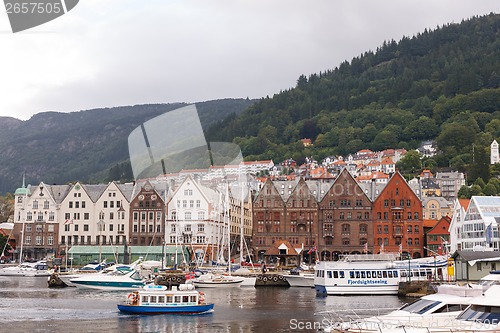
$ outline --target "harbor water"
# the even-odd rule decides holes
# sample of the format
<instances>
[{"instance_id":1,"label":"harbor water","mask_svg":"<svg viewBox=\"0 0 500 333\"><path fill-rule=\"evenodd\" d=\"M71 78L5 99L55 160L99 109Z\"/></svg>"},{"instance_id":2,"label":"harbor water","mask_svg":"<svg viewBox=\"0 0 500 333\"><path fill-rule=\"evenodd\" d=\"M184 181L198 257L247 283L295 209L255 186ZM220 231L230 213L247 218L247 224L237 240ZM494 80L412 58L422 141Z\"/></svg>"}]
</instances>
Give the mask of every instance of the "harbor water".
<instances>
[{"instance_id":1,"label":"harbor water","mask_svg":"<svg viewBox=\"0 0 500 333\"><path fill-rule=\"evenodd\" d=\"M273 287L250 288L246 287L234 288L204 289L208 301L216 304L213 312L200 315L158 315L150 316L121 314L115 306L126 298L127 291L102 291L76 288L48 289L46 278L12 277L0 277L0 309L2 316L1 332L53 332L57 333L104 332L109 333L114 332L127 333L146 332L150 333L191 332L314 332L342 316L343 321L356 317L383 313L402 305L406 301L394 296L317 296L314 289Z\"/></svg>"}]
</instances>

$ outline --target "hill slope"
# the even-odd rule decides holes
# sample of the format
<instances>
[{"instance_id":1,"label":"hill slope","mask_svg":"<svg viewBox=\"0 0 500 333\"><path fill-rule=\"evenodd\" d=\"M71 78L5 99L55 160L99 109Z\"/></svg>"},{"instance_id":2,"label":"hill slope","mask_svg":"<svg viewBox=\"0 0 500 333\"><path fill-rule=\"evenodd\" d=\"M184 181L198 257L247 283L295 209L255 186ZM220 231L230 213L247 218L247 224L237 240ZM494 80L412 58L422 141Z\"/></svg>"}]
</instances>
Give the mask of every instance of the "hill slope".
<instances>
[{"instance_id":1,"label":"hill slope","mask_svg":"<svg viewBox=\"0 0 500 333\"><path fill-rule=\"evenodd\" d=\"M476 152L484 150L500 132L500 15L491 14L483 17L475 17L457 24L449 24L432 31L425 31L411 38L406 37L398 42L393 40L386 42L374 52L370 51L323 73L299 77L295 88L262 99L237 117L231 117L212 127L207 134L211 141L232 141L239 144L247 159L263 159L272 158L279 161L290 157L300 161L305 156L313 156L318 159L331 155L353 153L362 148L377 150L393 147L412 149L417 148L424 139L436 140L441 153L432 163L442 166L451 166L464 171L471 167L473 144ZM314 142L314 147L304 147L298 141L303 138L310 138Z\"/></svg>"},{"instance_id":2,"label":"hill slope","mask_svg":"<svg viewBox=\"0 0 500 333\"><path fill-rule=\"evenodd\" d=\"M0 156L2 156L0 166L0 193L12 192L20 185L23 172L26 171L27 182L37 183L41 181L60 184L78 180L86 182L126 179L132 178L128 157L127 137L132 130L146 121L163 113L188 105L183 103L166 104L141 105L89 110L69 113L45 112L37 114L27 121L4 117L0 119ZM201 123L204 128L226 117L232 113L239 113L255 102L243 99L226 99L196 103Z\"/></svg>"}]
</instances>

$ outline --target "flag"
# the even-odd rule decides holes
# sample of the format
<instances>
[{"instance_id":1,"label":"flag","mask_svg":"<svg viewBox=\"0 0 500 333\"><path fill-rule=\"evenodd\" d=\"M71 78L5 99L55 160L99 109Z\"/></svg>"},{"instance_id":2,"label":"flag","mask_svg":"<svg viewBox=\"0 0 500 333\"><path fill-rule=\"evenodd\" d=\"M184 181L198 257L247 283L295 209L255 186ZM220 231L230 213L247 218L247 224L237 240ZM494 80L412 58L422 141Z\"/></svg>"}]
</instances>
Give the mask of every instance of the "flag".
<instances>
[{"instance_id":1,"label":"flag","mask_svg":"<svg viewBox=\"0 0 500 333\"><path fill-rule=\"evenodd\" d=\"M384 251L384 243L382 243L380 249L380 253L383 253Z\"/></svg>"},{"instance_id":2,"label":"flag","mask_svg":"<svg viewBox=\"0 0 500 333\"><path fill-rule=\"evenodd\" d=\"M367 241L364 245L364 249L365 255L368 251L368 246Z\"/></svg>"},{"instance_id":3,"label":"flag","mask_svg":"<svg viewBox=\"0 0 500 333\"><path fill-rule=\"evenodd\" d=\"M402 253L402 243L400 243L399 246L399 252Z\"/></svg>"},{"instance_id":4,"label":"flag","mask_svg":"<svg viewBox=\"0 0 500 333\"><path fill-rule=\"evenodd\" d=\"M312 247L308 252L308 254L310 254L314 252L316 252L316 246Z\"/></svg>"},{"instance_id":5,"label":"flag","mask_svg":"<svg viewBox=\"0 0 500 333\"><path fill-rule=\"evenodd\" d=\"M73 224L74 220L73 222L73 219L69 220L70 219L65 219L67 220L63 223L66 224Z\"/></svg>"}]
</instances>

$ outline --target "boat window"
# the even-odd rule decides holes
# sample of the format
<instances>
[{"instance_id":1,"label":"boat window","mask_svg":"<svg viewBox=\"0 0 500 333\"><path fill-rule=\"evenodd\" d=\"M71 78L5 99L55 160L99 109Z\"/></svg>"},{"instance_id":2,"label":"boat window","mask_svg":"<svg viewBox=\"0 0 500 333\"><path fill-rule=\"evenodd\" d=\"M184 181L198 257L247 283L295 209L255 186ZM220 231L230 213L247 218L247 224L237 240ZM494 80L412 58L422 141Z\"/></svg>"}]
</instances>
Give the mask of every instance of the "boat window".
<instances>
[{"instance_id":1,"label":"boat window","mask_svg":"<svg viewBox=\"0 0 500 333\"><path fill-rule=\"evenodd\" d=\"M332 276L332 271L327 271L327 278L330 278L331 280Z\"/></svg>"},{"instance_id":2,"label":"boat window","mask_svg":"<svg viewBox=\"0 0 500 333\"><path fill-rule=\"evenodd\" d=\"M426 312L430 309L442 303L438 301L427 300L423 299L420 299L412 303L405 305L399 310L403 310L412 313L422 314Z\"/></svg>"},{"instance_id":3,"label":"boat window","mask_svg":"<svg viewBox=\"0 0 500 333\"><path fill-rule=\"evenodd\" d=\"M360 273L361 272L357 271L355 273L357 279L361 278L360 277Z\"/></svg>"},{"instance_id":4,"label":"boat window","mask_svg":"<svg viewBox=\"0 0 500 333\"><path fill-rule=\"evenodd\" d=\"M372 272L368 271L366 273L367 278L371 278L371 273Z\"/></svg>"},{"instance_id":5,"label":"boat window","mask_svg":"<svg viewBox=\"0 0 500 333\"><path fill-rule=\"evenodd\" d=\"M196 296L192 295L191 297L190 295L190 302L192 303L196 303Z\"/></svg>"},{"instance_id":6,"label":"boat window","mask_svg":"<svg viewBox=\"0 0 500 333\"><path fill-rule=\"evenodd\" d=\"M350 278L353 279L354 277L354 272L352 271L348 272L350 273Z\"/></svg>"},{"instance_id":7,"label":"boat window","mask_svg":"<svg viewBox=\"0 0 500 333\"><path fill-rule=\"evenodd\" d=\"M398 271L393 271L393 276L397 278L398 276Z\"/></svg>"},{"instance_id":8,"label":"boat window","mask_svg":"<svg viewBox=\"0 0 500 333\"><path fill-rule=\"evenodd\" d=\"M457 318L468 321L481 322L495 324L500 321L500 307L494 306L472 305L465 311L460 314Z\"/></svg>"},{"instance_id":9,"label":"boat window","mask_svg":"<svg viewBox=\"0 0 500 333\"><path fill-rule=\"evenodd\" d=\"M393 276L392 272L393 273L392 271L388 271L387 273L389 278L392 278Z\"/></svg>"},{"instance_id":10,"label":"boat window","mask_svg":"<svg viewBox=\"0 0 500 333\"><path fill-rule=\"evenodd\" d=\"M167 295L166 298L166 303L172 303L173 299L174 298L170 295Z\"/></svg>"},{"instance_id":11,"label":"boat window","mask_svg":"<svg viewBox=\"0 0 500 333\"><path fill-rule=\"evenodd\" d=\"M377 271L377 276L378 278L382 278L382 272L381 271Z\"/></svg>"},{"instance_id":12,"label":"boat window","mask_svg":"<svg viewBox=\"0 0 500 333\"><path fill-rule=\"evenodd\" d=\"M345 278L344 271L340 271L339 273L339 277L341 278Z\"/></svg>"},{"instance_id":13,"label":"boat window","mask_svg":"<svg viewBox=\"0 0 500 333\"><path fill-rule=\"evenodd\" d=\"M407 272L403 270L402 272L401 270L401 277L406 277L407 276Z\"/></svg>"},{"instance_id":14,"label":"boat window","mask_svg":"<svg viewBox=\"0 0 500 333\"><path fill-rule=\"evenodd\" d=\"M138 272L137 271L135 272L129 277L135 280L139 280L138 281L142 280L142 279Z\"/></svg>"},{"instance_id":15,"label":"boat window","mask_svg":"<svg viewBox=\"0 0 500 333\"><path fill-rule=\"evenodd\" d=\"M143 296L142 299L143 304L144 303L148 303L149 299L149 297L147 296Z\"/></svg>"},{"instance_id":16,"label":"boat window","mask_svg":"<svg viewBox=\"0 0 500 333\"><path fill-rule=\"evenodd\" d=\"M372 271L372 277L375 278L377 277L376 272L377 271Z\"/></svg>"},{"instance_id":17,"label":"boat window","mask_svg":"<svg viewBox=\"0 0 500 333\"><path fill-rule=\"evenodd\" d=\"M333 276L334 278L338 278L338 271L333 271Z\"/></svg>"},{"instance_id":18,"label":"boat window","mask_svg":"<svg viewBox=\"0 0 500 333\"><path fill-rule=\"evenodd\" d=\"M158 299L158 303L165 303L165 296L159 296Z\"/></svg>"},{"instance_id":19,"label":"boat window","mask_svg":"<svg viewBox=\"0 0 500 333\"><path fill-rule=\"evenodd\" d=\"M452 312L463 311L467 306L468 305L460 304L448 304L434 311L433 313Z\"/></svg>"},{"instance_id":20,"label":"boat window","mask_svg":"<svg viewBox=\"0 0 500 333\"><path fill-rule=\"evenodd\" d=\"M361 271L361 278L366 278L366 272L365 271Z\"/></svg>"},{"instance_id":21,"label":"boat window","mask_svg":"<svg viewBox=\"0 0 500 333\"><path fill-rule=\"evenodd\" d=\"M420 276L425 277L426 276L426 272L424 271L420 271Z\"/></svg>"},{"instance_id":22,"label":"boat window","mask_svg":"<svg viewBox=\"0 0 500 333\"><path fill-rule=\"evenodd\" d=\"M387 271L383 271L382 274L383 272L383 278L387 278Z\"/></svg>"},{"instance_id":23,"label":"boat window","mask_svg":"<svg viewBox=\"0 0 500 333\"><path fill-rule=\"evenodd\" d=\"M175 303L181 303L181 296L175 296L174 299L175 299Z\"/></svg>"},{"instance_id":24,"label":"boat window","mask_svg":"<svg viewBox=\"0 0 500 333\"><path fill-rule=\"evenodd\" d=\"M156 303L157 301L157 297L155 296L150 296L150 303Z\"/></svg>"},{"instance_id":25,"label":"boat window","mask_svg":"<svg viewBox=\"0 0 500 333\"><path fill-rule=\"evenodd\" d=\"M188 303L189 301L189 296L182 296L182 302L184 303Z\"/></svg>"}]
</instances>

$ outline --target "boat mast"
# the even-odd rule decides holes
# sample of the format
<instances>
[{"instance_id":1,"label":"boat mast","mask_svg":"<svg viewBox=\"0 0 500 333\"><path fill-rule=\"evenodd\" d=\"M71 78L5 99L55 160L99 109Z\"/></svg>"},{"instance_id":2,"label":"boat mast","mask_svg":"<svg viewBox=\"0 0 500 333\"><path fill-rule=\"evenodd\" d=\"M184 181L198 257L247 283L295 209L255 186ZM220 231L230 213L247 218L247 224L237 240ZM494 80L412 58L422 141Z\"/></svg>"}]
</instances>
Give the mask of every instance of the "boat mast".
<instances>
[{"instance_id":1,"label":"boat mast","mask_svg":"<svg viewBox=\"0 0 500 333\"><path fill-rule=\"evenodd\" d=\"M24 191L23 196L24 196L23 200L23 204L21 210L22 211L21 215L22 221L21 240L19 258L19 264L21 264L23 259L23 252L24 236L25 228L26 214L25 210L27 197L27 191ZM22 188L25 188L25 174L23 174L23 179Z\"/></svg>"},{"instance_id":2,"label":"boat mast","mask_svg":"<svg viewBox=\"0 0 500 333\"><path fill-rule=\"evenodd\" d=\"M244 246L243 248L244 238L244 186L241 175L241 170L240 173L240 183L241 199L240 206L241 204L240 219L240 266L243 262L243 254Z\"/></svg>"},{"instance_id":3,"label":"boat mast","mask_svg":"<svg viewBox=\"0 0 500 333\"><path fill-rule=\"evenodd\" d=\"M230 276L231 274L231 263L230 238L230 222L229 213L230 209L229 207L230 203L229 194L229 183L227 183L226 190L226 204L225 215L225 219L227 223L227 241L228 261L228 272Z\"/></svg>"}]
</instances>

